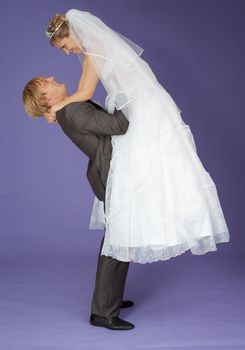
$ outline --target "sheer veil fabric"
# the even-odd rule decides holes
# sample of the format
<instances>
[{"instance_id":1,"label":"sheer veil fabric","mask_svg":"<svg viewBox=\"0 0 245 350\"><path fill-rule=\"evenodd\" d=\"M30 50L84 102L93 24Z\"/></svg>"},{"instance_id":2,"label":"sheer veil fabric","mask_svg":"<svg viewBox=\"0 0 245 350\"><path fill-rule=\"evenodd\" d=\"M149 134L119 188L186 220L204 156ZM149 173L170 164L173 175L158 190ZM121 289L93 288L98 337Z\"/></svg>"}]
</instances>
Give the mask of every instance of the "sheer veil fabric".
<instances>
[{"instance_id":1,"label":"sheer veil fabric","mask_svg":"<svg viewBox=\"0 0 245 350\"><path fill-rule=\"evenodd\" d=\"M140 57L143 51L141 47L111 29L98 18L87 12L72 9L65 14L73 32L83 49L83 54L91 56L94 65L107 92L106 105L108 112L112 112L115 108L122 111L130 122L126 135L112 136L112 144L113 148L106 190L105 213L103 207L103 203L95 197L89 229L105 229L105 237L101 255L111 256L117 260L144 263L168 259L179 255L188 250L198 255L217 250L216 244L230 241L229 233L220 203L216 186L210 175L206 170L198 156L194 138L190 128L182 119L180 110L170 95L157 80L149 65Z\"/></svg>"}]
</instances>

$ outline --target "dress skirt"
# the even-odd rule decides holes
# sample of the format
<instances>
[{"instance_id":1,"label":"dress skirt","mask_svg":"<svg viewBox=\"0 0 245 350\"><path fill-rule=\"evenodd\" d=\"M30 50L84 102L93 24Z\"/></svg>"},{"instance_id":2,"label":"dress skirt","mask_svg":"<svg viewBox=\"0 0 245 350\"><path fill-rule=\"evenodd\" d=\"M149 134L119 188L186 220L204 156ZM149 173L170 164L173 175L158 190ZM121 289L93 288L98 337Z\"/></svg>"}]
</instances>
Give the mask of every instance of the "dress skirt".
<instances>
[{"instance_id":1,"label":"dress skirt","mask_svg":"<svg viewBox=\"0 0 245 350\"><path fill-rule=\"evenodd\" d=\"M169 259L190 250L192 254L198 255L217 250L216 243L229 242L229 233L220 203L215 183L204 167L198 156L194 138L190 128L183 120L179 109L170 95L160 84L156 83L141 96L129 103L122 111L130 122L126 134L112 137L112 144L113 148L106 188L105 213L102 202L95 197L89 228L94 229L105 229L105 238L101 254L115 258L121 261L129 261L143 263Z\"/></svg>"}]
</instances>

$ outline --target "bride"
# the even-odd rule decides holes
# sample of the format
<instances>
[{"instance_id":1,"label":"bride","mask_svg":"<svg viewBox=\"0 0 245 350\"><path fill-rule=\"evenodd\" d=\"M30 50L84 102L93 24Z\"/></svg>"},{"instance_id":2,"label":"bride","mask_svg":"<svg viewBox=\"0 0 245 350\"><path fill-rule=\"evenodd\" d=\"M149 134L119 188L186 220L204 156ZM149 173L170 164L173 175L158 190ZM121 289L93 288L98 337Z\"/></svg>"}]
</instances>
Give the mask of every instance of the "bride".
<instances>
[{"instance_id":1,"label":"bride","mask_svg":"<svg viewBox=\"0 0 245 350\"><path fill-rule=\"evenodd\" d=\"M105 238L101 254L115 258L121 261L130 261L142 263L164 260L179 255L188 250L197 255L217 250L216 244L229 241L229 233L219 200L216 186L210 175L205 169L198 156L193 136L189 126L182 119L181 112L168 92L160 85L148 64L140 57L144 49L127 38L113 30L91 13L72 9L64 15L53 16L46 33L52 46L62 49L66 54L73 53L79 56L83 68L77 91L63 102L55 105L46 116L48 122L55 122L55 112L69 103L91 99L100 79L108 94L105 103L109 113L115 109L122 110L129 121L129 127L126 135L112 136L113 149L107 183L104 213L103 203L95 197L90 223L90 229L105 229Z\"/></svg>"}]
</instances>

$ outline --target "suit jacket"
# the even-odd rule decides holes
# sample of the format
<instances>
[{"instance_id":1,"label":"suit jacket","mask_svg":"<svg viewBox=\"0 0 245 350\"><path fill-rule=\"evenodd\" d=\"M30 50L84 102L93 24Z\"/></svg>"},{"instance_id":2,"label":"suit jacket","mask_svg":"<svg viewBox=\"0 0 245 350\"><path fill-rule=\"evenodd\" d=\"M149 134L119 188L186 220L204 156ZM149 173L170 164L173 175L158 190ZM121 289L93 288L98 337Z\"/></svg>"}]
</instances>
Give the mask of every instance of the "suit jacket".
<instances>
[{"instance_id":1,"label":"suit jacket","mask_svg":"<svg viewBox=\"0 0 245 350\"><path fill-rule=\"evenodd\" d=\"M128 128L129 122L121 111L117 111L112 114L110 114L103 108L91 100L83 102L75 102L67 105L56 113L56 117L59 124L64 132L79 149L89 157L88 167L86 175L94 193L100 201L105 201L105 194L107 178L109 170L112 150L111 135L120 135L125 134Z\"/></svg>"}]
</instances>

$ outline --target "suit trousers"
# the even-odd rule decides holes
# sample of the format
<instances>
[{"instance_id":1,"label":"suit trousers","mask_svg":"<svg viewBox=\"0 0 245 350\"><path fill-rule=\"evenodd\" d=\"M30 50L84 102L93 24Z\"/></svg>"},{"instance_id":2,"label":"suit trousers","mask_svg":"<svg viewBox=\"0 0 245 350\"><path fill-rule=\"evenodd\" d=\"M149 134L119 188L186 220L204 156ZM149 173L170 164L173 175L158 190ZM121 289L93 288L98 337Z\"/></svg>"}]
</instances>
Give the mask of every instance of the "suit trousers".
<instances>
[{"instance_id":1,"label":"suit trousers","mask_svg":"<svg viewBox=\"0 0 245 350\"><path fill-rule=\"evenodd\" d=\"M101 252L104 240L104 236L103 236L100 247L97 265L96 277L94 290L92 300L91 309L91 313L104 317L118 317L120 312L121 304L123 297L127 274L129 266L129 262L120 261L113 258L109 256L101 255Z\"/></svg>"}]
</instances>

